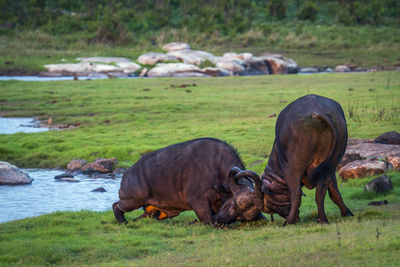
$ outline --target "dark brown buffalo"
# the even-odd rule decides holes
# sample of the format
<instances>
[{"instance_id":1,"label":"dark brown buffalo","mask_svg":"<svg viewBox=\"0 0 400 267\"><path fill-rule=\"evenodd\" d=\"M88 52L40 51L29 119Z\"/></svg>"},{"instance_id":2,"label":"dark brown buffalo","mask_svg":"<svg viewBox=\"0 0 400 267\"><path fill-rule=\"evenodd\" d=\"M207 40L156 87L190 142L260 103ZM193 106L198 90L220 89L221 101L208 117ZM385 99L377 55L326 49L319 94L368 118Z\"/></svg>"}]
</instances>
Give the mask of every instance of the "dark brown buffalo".
<instances>
[{"instance_id":1,"label":"dark brown buffalo","mask_svg":"<svg viewBox=\"0 0 400 267\"><path fill-rule=\"evenodd\" d=\"M235 196L241 196L240 192L234 192L241 188L251 186L252 183L241 174L244 181L232 190L228 185L228 175L231 168L235 166L243 169L243 164L234 149L227 144L217 139L209 138L201 138L169 146L146 154L127 170L122 179L119 191L119 201L113 204L114 215L119 223L126 222L125 213L145 206L145 212L142 216L155 216L160 219L176 217L181 212L187 210L193 210L201 222L208 223L219 223L232 222L233 218L227 218L220 215L221 222L217 221L215 217L225 202ZM222 211L227 216L241 216L236 213L232 215ZM248 171L246 175L253 179ZM260 179L257 186L260 187L261 181ZM262 216L260 209L258 213Z\"/></svg>"},{"instance_id":2,"label":"dark brown buffalo","mask_svg":"<svg viewBox=\"0 0 400 267\"><path fill-rule=\"evenodd\" d=\"M287 106L280 114L277 120L275 133L276 137L270 158L262 176L262 191L264 195L264 211L271 214L276 213L285 218L288 224L296 223L298 219L302 193L301 189L303 185L310 189L316 187L316 202L318 209L318 221L322 223L328 223L324 209L324 198L328 189L331 200L340 208L341 216L349 216L353 215L344 203L338 188L335 173L336 167L342 158L346 148L348 135L345 117L342 108L338 103L331 99L316 95L308 95L298 99Z\"/></svg>"}]
</instances>

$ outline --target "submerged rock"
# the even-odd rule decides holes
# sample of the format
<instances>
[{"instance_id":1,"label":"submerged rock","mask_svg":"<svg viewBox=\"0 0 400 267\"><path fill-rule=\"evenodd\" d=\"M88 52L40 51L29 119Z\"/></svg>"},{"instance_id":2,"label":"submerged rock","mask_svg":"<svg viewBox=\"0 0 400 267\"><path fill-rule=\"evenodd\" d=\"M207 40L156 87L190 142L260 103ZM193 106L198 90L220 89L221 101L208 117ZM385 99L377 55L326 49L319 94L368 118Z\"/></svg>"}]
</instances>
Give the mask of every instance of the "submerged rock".
<instances>
[{"instance_id":1,"label":"submerged rock","mask_svg":"<svg viewBox=\"0 0 400 267\"><path fill-rule=\"evenodd\" d=\"M102 187L98 187L100 188L97 188L91 191L92 192L108 192Z\"/></svg>"},{"instance_id":2,"label":"submerged rock","mask_svg":"<svg viewBox=\"0 0 400 267\"><path fill-rule=\"evenodd\" d=\"M9 163L2 161L0 161L0 185L19 185L28 184L32 183L33 179L26 173L20 170L20 169L13 165Z\"/></svg>"},{"instance_id":3,"label":"submerged rock","mask_svg":"<svg viewBox=\"0 0 400 267\"><path fill-rule=\"evenodd\" d=\"M69 178L68 177L64 178L61 178L56 180L56 182L81 182L78 180L73 178Z\"/></svg>"},{"instance_id":4,"label":"submerged rock","mask_svg":"<svg viewBox=\"0 0 400 267\"><path fill-rule=\"evenodd\" d=\"M68 172L55 176L55 179L70 178L74 178L74 175Z\"/></svg>"}]
</instances>

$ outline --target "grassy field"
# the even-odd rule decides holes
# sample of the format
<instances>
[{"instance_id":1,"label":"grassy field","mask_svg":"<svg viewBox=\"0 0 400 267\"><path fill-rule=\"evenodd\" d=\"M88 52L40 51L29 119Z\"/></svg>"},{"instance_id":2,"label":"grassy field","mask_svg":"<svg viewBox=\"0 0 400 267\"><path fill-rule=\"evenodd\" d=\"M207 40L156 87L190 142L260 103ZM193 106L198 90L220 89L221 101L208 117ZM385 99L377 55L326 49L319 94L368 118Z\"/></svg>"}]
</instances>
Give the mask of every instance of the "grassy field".
<instances>
[{"instance_id":1,"label":"grassy field","mask_svg":"<svg viewBox=\"0 0 400 267\"><path fill-rule=\"evenodd\" d=\"M307 75L285 75L213 78L102 80L51 82L0 82L0 114L8 116L33 116L43 120L53 117L54 124L83 123L76 129L29 134L0 135L0 158L21 167L65 167L69 160L76 158L90 160L100 157L118 157L120 167L127 167L134 163L142 154L174 143L199 137L210 136L224 140L236 147L247 167L259 173L265 166L273 143L276 118L267 118L270 113L278 114L288 103L306 94L319 94L336 100L342 105L346 115L350 137L373 138L387 131L400 130L400 72L360 73ZM400 219L400 172L390 172L395 189L386 195L363 194L363 187L371 178L358 179L339 184L344 200L356 216L342 219L337 208L327 197L326 209L330 225L317 225L314 219L317 214L313 191L305 190L300 213L301 222L294 226L282 227L283 219L277 217L275 222L236 223L225 229L217 229L204 225L188 225L195 217L194 212L185 212L175 219L159 222L149 218L126 225L117 225L111 212L62 212L0 224L0 265L68 265L142 266L167 265L257 266L262 265L346 265L395 266L399 261L400 236L398 232ZM390 205L382 207L367 206L368 201L388 199ZM128 221L141 214L140 210L128 214Z\"/></svg>"},{"instance_id":2,"label":"grassy field","mask_svg":"<svg viewBox=\"0 0 400 267\"><path fill-rule=\"evenodd\" d=\"M171 29L167 31L153 32L132 41L127 44L97 43L87 43L81 33L72 33L59 36L50 34L40 30L18 31L11 35L0 35L0 74L15 73L29 73L34 74L45 70L43 65L57 63L76 62L75 57L98 56L118 56L127 57L134 61L143 53L152 51L165 52L161 50L161 46L169 42L180 41L189 43L193 49L204 50L219 55L228 52L248 52L258 55L265 52L279 53L294 59L302 67L317 66L315 67L329 66L333 68L340 64L350 64L355 66L367 68L376 67L392 67L400 63L400 28L395 26L352 26L315 24L296 21L284 23L278 22L268 24L268 32L255 28L233 36L226 36L216 33L195 33L184 30Z\"/></svg>"}]
</instances>

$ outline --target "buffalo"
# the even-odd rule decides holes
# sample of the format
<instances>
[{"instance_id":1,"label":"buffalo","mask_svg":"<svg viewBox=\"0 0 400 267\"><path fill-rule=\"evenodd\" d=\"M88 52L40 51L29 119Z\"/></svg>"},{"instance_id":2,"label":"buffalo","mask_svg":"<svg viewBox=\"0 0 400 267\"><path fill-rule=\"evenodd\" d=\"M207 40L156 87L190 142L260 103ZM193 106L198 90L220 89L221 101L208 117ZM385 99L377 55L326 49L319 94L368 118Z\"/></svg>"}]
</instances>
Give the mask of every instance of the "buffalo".
<instances>
[{"instance_id":1,"label":"buffalo","mask_svg":"<svg viewBox=\"0 0 400 267\"><path fill-rule=\"evenodd\" d=\"M271 154L267 165L262 175L262 188L264 203L263 212L271 214L276 213L285 218L288 224L296 223L298 219L303 186L309 189L316 187L316 194L315 198L318 209L318 216L317 220L321 223L328 223L324 208L324 200L327 190L333 202L339 207L342 216L352 216L353 214L344 203L338 188L335 173L336 167L344 155L348 138L346 122L343 110L337 102L331 99L316 95L305 95L290 104L278 115L275 132L276 136Z\"/></svg>"},{"instance_id":2,"label":"buffalo","mask_svg":"<svg viewBox=\"0 0 400 267\"><path fill-rule=\"evenodd\" d=\"M258 175L250 171L242 171L244 166L234 149L226 143L214 138L202 138L172 145L143 155L134 165L127 170L122 179L119 191L119 200L113 204L113 209L116 220L120 223L126 223L124 213L143 207L145 211L143 215L139 217L152 216L160 219L171 218L179 215L182 211L193 210L201 222L213 224L223 224L230 223L236 220L250 220L263 218L261 211L264 204L252 203L249 199L250 195L257 195L257 200L262 199L261 186L261 180ZM235 166L239 168L231 170Z\"/></svg>"}]
</instances>

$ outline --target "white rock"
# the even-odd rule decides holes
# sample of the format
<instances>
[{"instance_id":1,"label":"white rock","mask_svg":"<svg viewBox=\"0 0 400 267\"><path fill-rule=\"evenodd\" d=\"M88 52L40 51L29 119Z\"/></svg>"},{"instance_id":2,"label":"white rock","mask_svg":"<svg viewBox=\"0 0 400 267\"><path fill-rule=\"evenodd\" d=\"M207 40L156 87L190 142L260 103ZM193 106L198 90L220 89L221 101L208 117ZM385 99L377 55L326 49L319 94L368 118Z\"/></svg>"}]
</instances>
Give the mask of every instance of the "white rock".
<instances>
[{"instance_id":1,"label":"white rock","mask_svg":"<svg viewBox=\"0 0 400 267\"><path fill-rule=\"evenodd\" d=\"M80 57L75 59L84 62L92 62L109 63L116 63L127 62L131 62L131 60L127 58L123 57Z\"/></svg>"},{"instance_id":2,"label":"white rock","mask_svg":"<svg viewBox=\"0 0 400 267\"><path fill-rule=\"evenodd\" d=\"M195 65L182 63L158 63L155 67L147 72L147 76L150 77L173 77L171 76L178 74L176 73L192 72L196 72L201 73L201 69Z\"/></svg>"},{"instance_id":3,"label":"white rock","mask_svg":"<svg viewBox=\"0 0 400 267\"><path fill-rule=\"evenodd\" d=\"M152 65L154 65L160 62L171 61L179 61L179 59L171 55L161 53L153 52L148 52L138 57L137 61L141 64Z\"/></svg>"},{"instance_id":4,"label":"white rock","mask_svg":"<svg viewBox=\"0 0 400 267\"><path fill-rule=\"evenodd\" d=\"M203 62L207 60L212 60L215 56L212 54L204 51L196 50L184 49L186 50L179 50L168 52L167 54L175 57L187 64L193 64L198 66Z\"/></svg>"},{"instance_id":5,"label":"white rock","mask_svg":"<svg viewBox=\"0 0 400 267\"><path fill-rule=\"evenodd\" d=\"M141 66L138 64L131 62L120 62L115 64L120 67L123 71L125 73L132 73L137 71L141 69Z\"/></svg>"},{"instance_id":6,"label":"white rock","mask_svg":"<svg viewBox=\"0 0 400 267\"><path fill-rule=\"evenodd\" d=\"M173 43L169 43L162 46L162 49L169 52L172 51L187 49L191 49L189 45L187 43L179 42L171 42Z\"/></svg>"},{"instance_id":7,"label":"white rock","mask_svg":"<svg viewBox=\"0 0 400 267\"><path fill-rule=\"evenodd\" d=\"M215 66L220 69L223 69L234 74L239 74L241 75L246 73L246 64L247 63L242 60L234 59L227 57L214 57L212 60L213 63L217 65Z\"/></svg>"},{"instance_id":8,"label":"white rock","mask_svg":"<svg viewBox=\"0 0 400 267\"><path fill-rule=\"evenodd\" d=\"M346 65L338 65L337 67L336 65L335 72L349 72L352 70Z\"/></svg>"},{"instance_id":9,"label":"white rock","mask_svg":"<svg viewBox=\"0 0 400 267\"><path fill-rule=\"evenodd\" d=\"M6 162L0 161L0 185L14 185L29 184L34 180L26 173L25 173L19 169L15 166Z\"/></svg>"},{"instance_id":10,"label":"white rock","mask_svg":"<svg viewBox=\"0 0 400 267\"><path fill-rule=\"evenodd\" d=\"M50 64L43 66L50 72L68 72L72 73L81 72L92 72L94 67L94 64L86 62L81 62L83 63L77 63L57 64Z\"/></svg>"},{"instance_id":11,"label":"white rock","mask_svg":"<svg viewBox=\"0 0 400 267\"><path fill-rule=\"evenodd\" d=\"M95 64L93 68L93 71L96 72L110 72L121 71L122 69L120 67L112 65L100 64Z\"/></svg>"}]
</instances>

